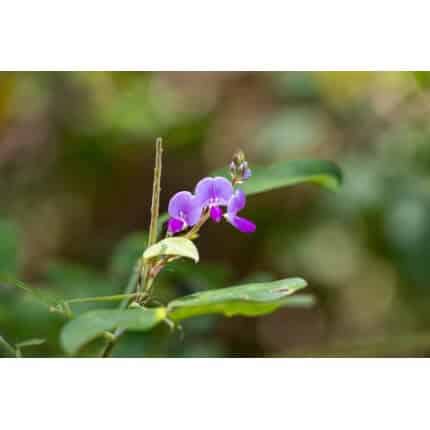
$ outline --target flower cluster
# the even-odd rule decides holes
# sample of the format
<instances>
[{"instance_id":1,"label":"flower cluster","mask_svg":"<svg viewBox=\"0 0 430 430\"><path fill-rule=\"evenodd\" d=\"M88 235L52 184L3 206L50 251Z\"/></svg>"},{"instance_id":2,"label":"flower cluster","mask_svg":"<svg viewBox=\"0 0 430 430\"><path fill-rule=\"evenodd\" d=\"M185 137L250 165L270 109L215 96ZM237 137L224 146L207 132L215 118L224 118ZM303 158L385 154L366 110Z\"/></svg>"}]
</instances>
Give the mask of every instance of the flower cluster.
<instances>
[{"instance_id":1,"label":"flower cluster","mask_svg":"<svg viewBox=\"0 0 430 430\"><path fill-rule=\"evenodd\" d=\"M182 191L175 194L170 200L168 208L168 212L170 217L168 223L168 234L175 234L195 225L200 222L203 218L208 216L215 222L219 223L223 217L232 225L240 231L246 233L251 233L255 231L256 227L253 222L237 215L246 206L246 196L242 189L234 189L234 185L243 182L251 176L251 171L242 155L238 158L236 155L230 166L232 177L232 182L223 177L207 177L199 181L193 194L187 191Z\"/></svg>"}]
</instances>

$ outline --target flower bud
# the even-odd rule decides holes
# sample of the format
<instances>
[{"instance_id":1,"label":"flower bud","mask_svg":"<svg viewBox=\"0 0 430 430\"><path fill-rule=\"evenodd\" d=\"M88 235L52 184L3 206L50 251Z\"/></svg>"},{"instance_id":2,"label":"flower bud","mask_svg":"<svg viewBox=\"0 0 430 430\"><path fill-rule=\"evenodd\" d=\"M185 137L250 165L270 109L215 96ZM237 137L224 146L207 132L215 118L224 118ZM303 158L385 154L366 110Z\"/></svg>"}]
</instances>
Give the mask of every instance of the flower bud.
<instances>
[{"instance_id":1,"label":"flower bud","mask_svg":"<svg viewBox=\"0 0 430 430\"><path fill-rule=\"evenodd\" d=\"M240 150L235 153L231 162L229 166L230 173L232 177L233 184L239 184L245 181L251 177L252 173L248 166L248 164L245 158L244 152Z\"/></svg>"}]
</instances>

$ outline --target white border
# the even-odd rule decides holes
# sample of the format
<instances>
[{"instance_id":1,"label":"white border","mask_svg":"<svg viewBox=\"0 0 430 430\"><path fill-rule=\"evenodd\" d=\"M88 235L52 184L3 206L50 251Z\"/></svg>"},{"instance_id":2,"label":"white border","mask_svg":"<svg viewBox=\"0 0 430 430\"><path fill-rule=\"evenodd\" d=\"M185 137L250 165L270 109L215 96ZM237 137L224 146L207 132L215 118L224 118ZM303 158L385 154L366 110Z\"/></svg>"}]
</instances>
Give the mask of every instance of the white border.
<instances>
[{"instance_id":1,"label":"white border","mask_svg":"<svg viewBox=\"0 0 430 430\"><path fill-rule=\"evenodd\" d=\"M1 45L0 68L6 70L405 70L430 68L428 52L428 30L429 2L414 0L394 2L386 0L363 0L359 2L332 0L321 2L313 0L289 1L270 0L249 2L220 0L213 2L198 0L144 2L135 0L109 2L76 0L72 2L42 0L35 2L16 0L2 3L0 34Z\"/></svg>"},{"instance_id":2,"label":"white border","mask_svg":"<svg viewBox=\"0 0 430 430\"><path fill-rule=\"evenodd\" d=\"M198 429L336 429L403 429L425 428L427 423L428 391L430 380L430 361L423 359L107 359L2 359L0 363L1 386L0 397L2 429L35 428L71 430L140 428L145 429L171 428Z\"/></svg>"}]
</instances>

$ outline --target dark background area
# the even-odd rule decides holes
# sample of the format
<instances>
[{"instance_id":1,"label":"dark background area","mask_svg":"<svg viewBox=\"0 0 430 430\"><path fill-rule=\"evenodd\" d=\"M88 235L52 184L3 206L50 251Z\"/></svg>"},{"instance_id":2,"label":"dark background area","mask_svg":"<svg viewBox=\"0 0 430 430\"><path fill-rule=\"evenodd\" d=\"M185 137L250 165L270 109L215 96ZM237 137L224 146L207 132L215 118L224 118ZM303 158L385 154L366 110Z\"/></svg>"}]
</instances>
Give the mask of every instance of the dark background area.
<instances>
[{"instance_id":1,"label":"dark background area","mask_svg":"<svg viewBox=\"0 0 430 430\"><path fill-rule=\"evenodd\" d=\"M335 194L311 185L292 187L250 197L244 215L257 222L257 232L251 236L242 235L227 224L206 226L198 243L202 261L198 266L183 261L161 275L154 294L163 302L179 295L254 280L269 280L292 276L305 277L318 301L312 309L284 309L260 318L200 317L184 322L185 340L161 326L150 334L127 334L114 352L118 356L321 356L413 356L430 354L430 77L424 72L292 72L280 73L98 72L42 73L0 73L0 274L0 334L13 343L32 337L47 338L47 344L29 350L29 355L54 356L63 355L57 337L64 320L58 315L49 313L26 294L10 285L10 277L21 279L34 288L69 297L116 293L123 289L135 258L141 254L149 221L155 137L164 137L162 207L165 211L170 196L181 189L192 190L199 179L228 164L233 153L241 147L252 167L288 159L315 158L334 160L344 171L344 186Z\"/></svg>"}]
</instances>

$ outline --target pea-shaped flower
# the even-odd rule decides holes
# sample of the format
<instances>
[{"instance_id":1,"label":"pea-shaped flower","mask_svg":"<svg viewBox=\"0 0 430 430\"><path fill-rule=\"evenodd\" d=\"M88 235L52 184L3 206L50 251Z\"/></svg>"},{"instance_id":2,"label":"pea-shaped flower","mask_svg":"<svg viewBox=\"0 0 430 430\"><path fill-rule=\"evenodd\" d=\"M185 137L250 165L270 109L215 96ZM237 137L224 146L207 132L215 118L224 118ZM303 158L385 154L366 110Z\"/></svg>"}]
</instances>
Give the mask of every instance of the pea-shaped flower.
<instances>
[{"instance_id":1,"label":"pea-shaped flower","mask_svg":"<svg viewBox=\"0 0 430 430\"><path fill-rule=\"evenodd\" d=\"M231 198L229 202L227 208L227 213L224 215L227 221L240 231L244 233L253 233L256 229L256 225L251 221L247 219L237 216L237 213L243 209L246 204L246 198L245 194L242 190L238 189Z\"/></svg>"},{"instance_id":2,"label":"pea-shaped flower","mask_svg":"<svg viewBox=\"0 0 430 430\"><path fill-rule=\"evenodd\" d=\"M223 214L221 206L227 206L233 194L233 186L230 181L223 177L207 177L198 182L195 190L195 194L198 201L203 209L209 208L211 219L216 222L220 222Z\"/></svg>"},{"instance_id":3,"label":"pea-shaped flower","mask_svg":"<svg viewBox=\"0 0 430 430\"><path fill-rule=\"evenodd\" d=\"M168 211L170 218L168 222L168 231L171 235L177 233L191 226L194 226L200 219L202 208L197 198L187 191L182 191L177 193L169 200Z\"/></svg>"}]
</instances>

